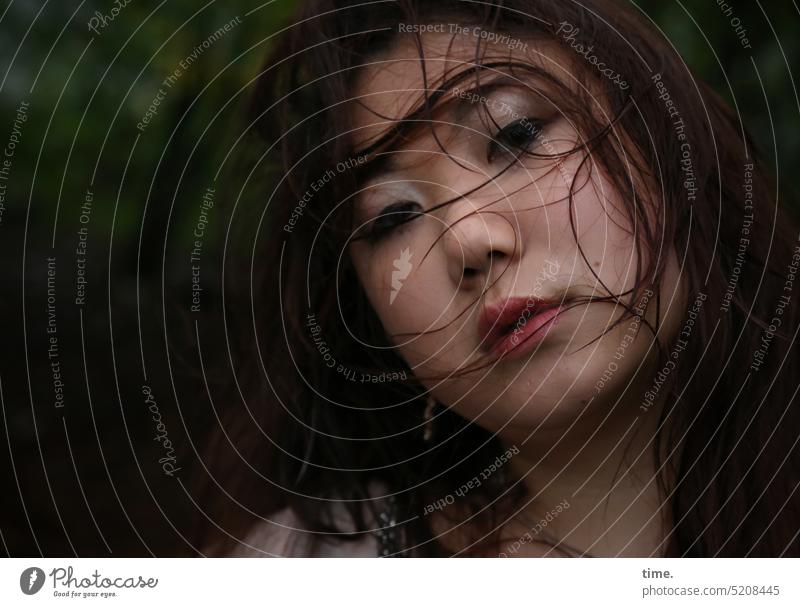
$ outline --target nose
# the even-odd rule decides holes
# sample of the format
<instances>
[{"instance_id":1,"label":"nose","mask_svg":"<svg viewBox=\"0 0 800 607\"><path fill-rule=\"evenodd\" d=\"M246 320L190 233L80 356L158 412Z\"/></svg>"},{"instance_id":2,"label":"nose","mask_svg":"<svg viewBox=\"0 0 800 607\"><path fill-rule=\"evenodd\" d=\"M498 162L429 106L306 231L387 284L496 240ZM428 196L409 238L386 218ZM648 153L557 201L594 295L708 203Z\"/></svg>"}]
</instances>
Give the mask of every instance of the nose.
<instances>
[{"instance_id":1,"label":"nose","mask_svg":"<svg viewBox=\"0 0 800 607\"><path fill-rule=\"evenodd\" d=\"M443 236L444 246L450 275L455 283L468 287L478 279L486 282L492 275L497 276L512 260L520 257L521 240L518 236L516 225L517 219L512 211L502 204L474 203L467 199L462 199L451 203L446 219L448 227Z\"/></svg>"}]
</instances>

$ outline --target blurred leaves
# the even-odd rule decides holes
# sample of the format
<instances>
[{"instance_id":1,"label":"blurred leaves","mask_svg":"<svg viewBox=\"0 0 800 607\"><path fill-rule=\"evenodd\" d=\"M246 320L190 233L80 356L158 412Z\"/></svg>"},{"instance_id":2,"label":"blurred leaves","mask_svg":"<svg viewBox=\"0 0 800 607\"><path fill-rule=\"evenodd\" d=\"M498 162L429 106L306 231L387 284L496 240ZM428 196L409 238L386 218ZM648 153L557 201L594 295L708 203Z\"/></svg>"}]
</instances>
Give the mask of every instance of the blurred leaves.
<instances>
[{"instance_id":1,"label":"blurred leaves","mask_svg":"<svg viewBox=\"0 0 800 607\"><path fill-rule=\"evenodd\" d=\"M82 196L97 166L94 189L107 199L115 199L131 145L140 136L126 177L131 186L121 189L115 237L124 240L135 237L144 201L159 162L174 169L174 181L192 157L179 191L190 198L203 191L230 143L228 126L241 110L246 91L239 93L260 67L271 34L286 24L296 0L256 3L243 0L209 1L130 2L95 35L86 25L98 11L110 17L114 2L41 2L18 0L6 6L0 37L5 77L1 101L6 131L20 100L29 99L35 119L29 121L14 167L14 193L24 201L28 193L20 184L30 185L38 154L42 152L31 215L38 221L52 218L54 205L65 195ZM637 3L679 48L688 64L740 110L744 123L773 164L773 126L777 132L779 166L792 168L800 157L800 139L785 134L800 132L800 113L789 69L795 65L800 42L794 33L800 20L794 3L743 3L732 7L732 16L740 19L753 50L743 48L728 17L716 2L688 3L649 0ZM168 93L151 125L141 134L136 127L153 101L164 78L216 30L239 15L241 22L203 51ZM161 187L158 204L168 204L175 192ZM110 228L110 215L92 222ZM74 138L75 148L65 165Z\"/></svg>"},{"instance_id":2,"label":"blurred leaves","mask_svg":"<svg viewBox=\"0 0 800 607\"><path fill-rule=\"evenodd\" d=\"M791 174L800 159L800 138L793 135L800 132L800 110L794 72L800 56L800 39L795 35L800 22L800 15L796 2L691 2L646 0L637 4L661 29L681 53L687 64L697 75L708 83L739 111L743 125L752 135L765 160L778 170L783 191L792 193L792 201L796 203L798 190L793 180L786 180L787 171ZM752 48L744 48L744 37Z\"/></svg>"}]
</instances>

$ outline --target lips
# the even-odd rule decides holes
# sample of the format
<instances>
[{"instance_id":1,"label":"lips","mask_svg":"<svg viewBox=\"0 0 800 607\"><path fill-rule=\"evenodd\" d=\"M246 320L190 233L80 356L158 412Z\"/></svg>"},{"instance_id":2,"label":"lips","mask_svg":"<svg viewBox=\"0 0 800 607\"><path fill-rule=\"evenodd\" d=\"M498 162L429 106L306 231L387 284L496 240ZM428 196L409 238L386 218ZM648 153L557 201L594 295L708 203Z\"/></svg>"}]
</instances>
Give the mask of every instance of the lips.
<instances>
[{"instance_id":1,"label":"lips","mask_svg":"<svg viewBox=\"0 0 800 607\"><path fill-rule=\"evenodd\" d=\"M527 354L546 337L550 330L558 321L557 317L563 303L528 297L513 297L485 308L480 316L478 328L484 350L493 355L507 355L515 358Z\"/></svg>"}]
</instances>

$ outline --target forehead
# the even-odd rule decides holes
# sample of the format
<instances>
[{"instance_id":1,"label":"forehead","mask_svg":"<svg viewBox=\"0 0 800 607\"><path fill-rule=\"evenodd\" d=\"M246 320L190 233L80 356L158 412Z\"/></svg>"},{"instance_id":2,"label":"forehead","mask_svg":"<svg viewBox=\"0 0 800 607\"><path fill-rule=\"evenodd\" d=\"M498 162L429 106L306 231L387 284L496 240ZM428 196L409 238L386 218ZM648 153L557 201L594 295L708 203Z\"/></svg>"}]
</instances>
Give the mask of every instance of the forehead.
<instances>
[{"instance_id":1,"label":"forehead","mask_svg":"<svg viewBox=\"0 0 800 607\"><path fill-rule=\"evenodd\" d=\"M421 33L419 37L411 34L398 34L395 42L388 50L375 55L359 70L348 107L352 119L354 148L361 149L375 141L391 127L391 121L401 119L419 106L427 88L429 94L440 88L443 83L473 69L476 65L495 62L503 63L520 62L542 66L543 60L533 43L510 38L506 44L487 43L476 36L463 34L435 33ZM492 70L483 69L480 76L483 81L493 78ZM475 84L469 77L456 86L468 88Z\"/></svg>"}]
</instances>

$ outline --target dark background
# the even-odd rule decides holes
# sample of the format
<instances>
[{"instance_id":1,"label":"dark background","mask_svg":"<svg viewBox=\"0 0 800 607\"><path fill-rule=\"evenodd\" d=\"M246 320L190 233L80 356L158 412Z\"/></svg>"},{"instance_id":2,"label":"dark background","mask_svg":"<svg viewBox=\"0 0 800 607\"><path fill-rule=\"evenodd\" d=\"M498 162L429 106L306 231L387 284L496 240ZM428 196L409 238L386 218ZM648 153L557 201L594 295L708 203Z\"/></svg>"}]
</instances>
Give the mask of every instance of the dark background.
<instances>
[{"instance_id":1,"label":"dark background","mask_svg":"<svg viewBox=\"0 0 800 607\"><path fill-rule=\"evenodd\" d=\"M1 301L0 415L0 550L12 556L101 556L174 555L193 551L184 533L192 521L204 516L187 486L188 471L200 465L194 451L219 406L207 398L199 360L225 357L224 327L219 322L220 297L215 287L229 215L239 193L236 156L251 153L239 139L250 80L257 74L272 34L287 25L295 0L202 2L131 2L96 35L86 28L96 10L110 15L113 2L19 1L0 3L0 149L8 142L20 101L31 103L10 172L0 230ZM736 107L768 163L776 170L782 197L794 205L800 142L800 108L794 77L798 61L800 15L794 2L736 2L731 16L725 16L714 0L687 3L647 1L637 3L665 32L694 71ZM205 234L201 267L202 313L191 313L191 271L189 255L203 194L217 176L215 202ZM64 384L64 407L55 408L48 346L47 257L56 257L55 307L60 366ZM136 129L165 78L212 33L238 15L242 22L201 52L166 95L143 133ZM94 195L89 223L86 304L75 305L76 255L81 209L88 188ZM151 387L170 440L180 445L173 477L164 474L156 428L142 392L143 385ZM738 16L753 49L744 49L729 21ZM246 191L239 204L262 204L253 189Z\"/></svg>"}]
</instances>

